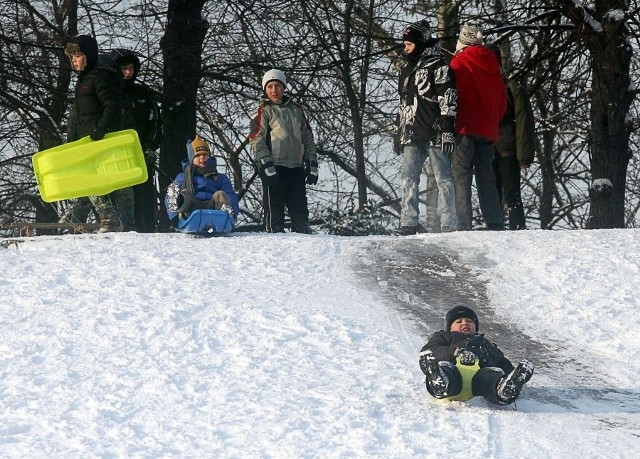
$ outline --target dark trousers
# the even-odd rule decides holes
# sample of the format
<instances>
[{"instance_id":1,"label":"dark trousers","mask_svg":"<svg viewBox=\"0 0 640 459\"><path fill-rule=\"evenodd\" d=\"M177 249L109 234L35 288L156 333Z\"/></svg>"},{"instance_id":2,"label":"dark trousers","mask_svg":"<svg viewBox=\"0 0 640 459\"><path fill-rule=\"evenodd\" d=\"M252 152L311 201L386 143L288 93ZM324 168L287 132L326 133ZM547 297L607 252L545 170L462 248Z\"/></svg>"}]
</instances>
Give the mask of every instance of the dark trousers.
<instances>
[{"instance_id":1,"label":"dark trousers","mask_svg":"<svg viewBox=\"0 0 640 459\"><path fill-rule=\"evenodd\" d=\"M136 231L147 233L155 232L156 228L157 210L157 193L154 182L154 170L148 167L148 179L146 182L133 186L134 198L134 212Z\"/></svg>"},{"instance_id":2,"label":"dark trousers","mask_svg":"<svg viewBox=\"0 0 640 459\"><path fill-rule=\"evenodd\" d=\"M309 214L307 203L304 167L290 168L279 166L275 166L280 182L277 186L269 186L265 176L261 173L263 188L264 218L265 231L274 233L279 232L284 232L285 206L288 211L291 221L291 232L310 233L308 220Z\"/></svg>"},{"instance_id":3,"label":"dark trousers","mask_svg":"<svg viewBox=\"0 0 640 459\"><path fill-rule=\"evenodd\" d=\"M509 230L519 230L526 229L526 223L520 189L520 165L515 155L511 155L504 157L496 155L493 162L493 167L496 179L496 185L501 203L506 204L508 210Z\"/></svg>"},{"instance_id":4,"label":"dark trousers","mask_svg":"<svg viewBox=\"0 0 640 459\"><path fill-rule=\"evenodd\" d=\"M474 396L481 396L491 403L499 405L505 404L499 400L497 396L497 386L504 374L503 369L492 367L483 367L476 372L472 379L472 392ZM440 362L440 367L447 377L448 383L447 392L448 396L458 395L462 390L462 378L460 373L456 366L449 362ZM427 378L427 389L431 395L435 394L429 385L429 381Z\"/></svg>"}]
</instances>

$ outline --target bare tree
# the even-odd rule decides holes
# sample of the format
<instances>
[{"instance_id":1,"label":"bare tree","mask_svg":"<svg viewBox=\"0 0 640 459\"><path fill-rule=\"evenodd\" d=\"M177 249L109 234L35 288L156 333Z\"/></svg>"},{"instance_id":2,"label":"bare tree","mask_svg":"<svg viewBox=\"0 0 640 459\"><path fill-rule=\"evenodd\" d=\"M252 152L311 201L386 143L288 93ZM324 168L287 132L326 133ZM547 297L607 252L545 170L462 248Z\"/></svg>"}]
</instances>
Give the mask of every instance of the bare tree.
<instances>
[{"instance_id":1,"label":"bare tree","mask_svg":"<svg viewBox=\"0 0 640 459\"><path fill-rule=\"evenodd\" d=\"M164 61L163 107L162 114L164 134L161 149L160 166L171 178L180 171L180 161L184 158L186 141L195 137L197 123L196 112L196 100L201 74L202 51L203 43L209 25L202 15L202 9L206 0L169 0L166 31L161 42ZM165 190L170 182L169 177L160 176L161 190ZM161 226L168 230L168 220L161 217Z\"/></svg>"},{"instance_id":2,"label":"bare tree","mask_svg":"<svg viewBox=\"0 0 640 459\"><path fill-rule=\"evenodd\" d=\"M591 109L590 120L590 138L592 183L589 189L590 202L591 203L589 228L609 228L625 226L625 199L627 168L630 158L629 140L631 129L628 119L629 110L638 89L631 89L630 69L633 50L629 40L629 17L630 9L628 0L597 0L594 8L571 1L560 1L558 5L562 12L575 24L577 38L585 43L591 55L592 78L590 96Z\"/></svg>"}]
</instances>

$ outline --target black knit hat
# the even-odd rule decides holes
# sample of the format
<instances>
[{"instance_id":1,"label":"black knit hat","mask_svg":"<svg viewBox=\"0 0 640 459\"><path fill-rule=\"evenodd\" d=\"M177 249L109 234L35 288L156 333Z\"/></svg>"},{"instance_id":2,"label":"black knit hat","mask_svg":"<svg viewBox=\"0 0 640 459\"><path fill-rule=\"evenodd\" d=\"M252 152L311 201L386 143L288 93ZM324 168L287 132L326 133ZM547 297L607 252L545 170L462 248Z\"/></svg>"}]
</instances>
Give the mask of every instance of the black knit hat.
<instances>
[{"instance_id":1,"label":"black knit hat","mask_svg":"<svg viewBox=\"0 0 640 459\"><path fill-rule=\"evenodd\" d=\"M461 305L454 307L447 312L445 319L445 331L450 331L452 323L456 320L462 318L467 318L472 320L475 324L476 328L476 333L479 329L479 322L478 318L476 314L473 310L468 307Z\"/></svg>"},{"instance_id":2,"label":"black knit hat","mask_svg":"<svg viewBox=\"0 0 640 459\"><path fill-rule=\"evenodd\" d=\"M402 41L407 41L416 44L425 44L431 37L431 30L429 24L427 20L422 20L411 24L405 28L402 34Z\"/></svg>"}]
</instances>

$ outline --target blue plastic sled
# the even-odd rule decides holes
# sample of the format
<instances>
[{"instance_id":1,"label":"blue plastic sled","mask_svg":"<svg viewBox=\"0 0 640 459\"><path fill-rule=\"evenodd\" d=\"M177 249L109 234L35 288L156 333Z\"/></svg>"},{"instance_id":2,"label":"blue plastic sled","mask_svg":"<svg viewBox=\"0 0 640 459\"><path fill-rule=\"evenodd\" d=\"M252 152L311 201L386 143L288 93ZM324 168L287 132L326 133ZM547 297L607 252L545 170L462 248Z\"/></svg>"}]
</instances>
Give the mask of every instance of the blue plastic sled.
<instances>
[{"instance_id":1,"label":"blue plastic sled","mask_svg":"<svg viewBox=\"0 0 640 459\"><path fill-rule=\"evenodd\" d=\"M227 234L231 232L235 226L235 221L227 212L222 210L199 209L194 211L185 219L179 218L178 225L178 231L185 233L208 237Z\"/></svg>"}]
</instances>

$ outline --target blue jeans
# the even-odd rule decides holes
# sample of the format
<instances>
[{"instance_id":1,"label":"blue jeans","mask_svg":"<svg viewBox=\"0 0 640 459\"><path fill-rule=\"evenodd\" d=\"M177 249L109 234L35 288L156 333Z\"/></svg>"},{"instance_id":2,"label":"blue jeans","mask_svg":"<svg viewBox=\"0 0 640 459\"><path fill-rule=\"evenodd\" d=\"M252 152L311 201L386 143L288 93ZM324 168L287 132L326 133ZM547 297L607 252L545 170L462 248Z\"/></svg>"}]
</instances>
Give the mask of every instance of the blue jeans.
<instances>
[{"instance_id":1,"label":"blue jeans","mask_svg":"<svg viewBox=\"0 0 640 459\"><path fill-rule=\"evenodd\" d=\"M495 177L492 165L494 156L494 148L492 142L484 138L469 136L460 136L451 160L451 165L454 177L455 189L455 199L458 218L458 229L465 231L472 229L472 219L471 188L474 170L479 201L482 214L488 229L503 229L503 215L502 208L495 183Z\"/></svg>"},{"instance_id":2,"label":"blue jeans","mask_svg":"<svg viewBox=\"0 0 640 459\"><path fill-rule=\"evenodd\" d=\"M427 157L430 159L439 193L437 208L443 230L455 230L458 226L455 203L453 178L450 159L439 147L424 145L406 145L403 151L403 161L400 179L401 193L402 191L400 226L418 226L419 204L418 200L420 176Z\"/></svg>"}]
</instances>

